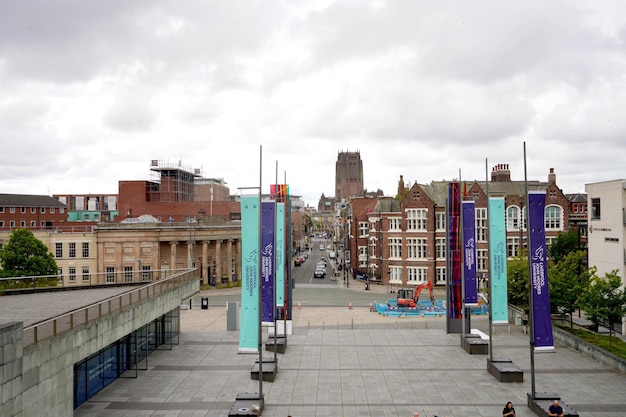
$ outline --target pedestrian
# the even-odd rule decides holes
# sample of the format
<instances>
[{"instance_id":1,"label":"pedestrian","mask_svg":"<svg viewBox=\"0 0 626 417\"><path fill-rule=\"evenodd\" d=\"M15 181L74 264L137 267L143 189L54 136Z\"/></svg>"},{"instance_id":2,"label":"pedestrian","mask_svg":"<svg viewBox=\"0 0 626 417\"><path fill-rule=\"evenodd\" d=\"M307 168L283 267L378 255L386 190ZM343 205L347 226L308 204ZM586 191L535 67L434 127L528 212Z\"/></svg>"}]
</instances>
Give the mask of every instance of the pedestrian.
<instances>
[{"instance_id":1,"label":"pedestrian","mask_svg":"<svg viewBox=\"0 0 626 417\"><path fill-rule=\"evenodd\" d=\"M552 405L551 404L548 410L548 416L553 417L563 417L564 413L563 409L559 404L559 400L555 399Z\"/></svg>"},{"instance_id":2,"label":"pedestrian","mask_svg":"<svg viewBox=\"0 0 626 417\"><path fill-rule=\"evenodd\" d=\"M512 402L508 401L510 402L507 402L504 408L502 413L503 415L503 417L515 417L515 410L512 404Z\"/></svg>"},{"instance_id":3,"label":"pedestrian","mask_svg":"<svg viewBox=\"0 0 626 417\"><path fill-rule=\"evenodd\" d=\"M418 412L414 412L413 415L413 417L419 417L419 413Z\"/></svg>"}]
</instances>

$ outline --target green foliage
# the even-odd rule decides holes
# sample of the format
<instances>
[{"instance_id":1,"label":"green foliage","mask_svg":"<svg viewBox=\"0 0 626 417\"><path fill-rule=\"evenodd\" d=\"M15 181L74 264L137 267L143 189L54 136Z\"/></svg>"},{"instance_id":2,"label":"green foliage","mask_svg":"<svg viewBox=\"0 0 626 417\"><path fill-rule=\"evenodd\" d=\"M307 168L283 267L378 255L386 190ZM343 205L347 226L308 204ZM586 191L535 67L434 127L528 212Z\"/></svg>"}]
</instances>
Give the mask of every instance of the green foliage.
<instances>
[{"instance_id":1,"label":"green foliage","mask_svg":"<svg viewBox=\"0 0 626 417\"><path fill-rule=\"evenodd\" d=\"M626 288L620 288L622 284L622 280L617 274L617 270L614 270L603 277L593 276L591 280L591 285L582 298L582 308L586 313L588 318L596 325L600 324L600 321L605 320L609 325L609 341L612 342L612 336L614 324L620 321L622 317L626 314Z\"/></svg>"},{"instance_id":2,"label":"green foliage","mask_svg":"<svg viewBox=\"0 0 626 417\"><path fill-rule=\"evenodd\" d=\"M527 256L523 255L509 260L507 263L507 288L508 302L526 311L529 310L528 262Z\"/></svg>"},{"instance_id":3,"label":"green foliage","mask_svg":"<svg viewBox=\"0 0 626 417\"><path fill-rule=\"evenodd\" d=\"M564 330L598 347L606 350L616 355L626 359L626 342L625 342L618 338L612 338L609 336L599 334L583 329L578 329L566 328L560 327Z\"/></svg>"},{"instance_id":4,"label":"green foliage","mask_svg":"<svg viewBox=\"0 0 626 417\"><path fill-rule=\"evenodd\" d=\"M576 309L581 308L581 301L589 288L591 276L596 270L588 270L584 265L586 257L585 251L574 251L567 254L557 263L551 266L549 270L549 280L550 298L551 304L555 306L559 311L570 314L570 327L572 327L572 314Z\"/></svg>"},{"instance_id":5,"label":"green foliage","mask_svg":"<svg viewBox=\"0 0 626 417\"><path fill-rule=\"evenodd\" d=\"M552 261L557 264L563 260L569 253L580 250L580 238L577 231L569 231L567 232L560 232L557 237L553 240L548 249L548 254Z\"/></svg>"},{"instance_id":6,"label":"green foliage","mask_svg":"<svg viewBox=\"0 0 626 417\"><path fill-rule=\"evenodd\" d=\"M12 233L8 242L0 251L0 263L2 267L1 275L5 277L36 276L53 275L57 274L58 267L54 258L45 245L33 235L31 231L27 229L16 229Z\"/></svg>"}]
</instances>

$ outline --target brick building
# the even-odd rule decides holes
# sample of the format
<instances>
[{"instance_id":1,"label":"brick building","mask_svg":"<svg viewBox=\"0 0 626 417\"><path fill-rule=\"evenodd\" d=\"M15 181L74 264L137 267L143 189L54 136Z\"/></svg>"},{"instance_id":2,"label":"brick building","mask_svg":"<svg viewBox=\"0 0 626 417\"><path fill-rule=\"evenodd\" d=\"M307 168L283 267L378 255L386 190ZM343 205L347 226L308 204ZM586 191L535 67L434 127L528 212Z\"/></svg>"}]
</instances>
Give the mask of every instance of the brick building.
<instances>
[{"instance_id":1,"label":"brick building","mask_svg":"<svg viewBox=\"0 0 626 417\"><path fill-rule=\"evenodd\" d=\"M67 226L66 205L51 196L37 195L7 194L0 194L0 230L12 230L18 228L26 228L32 230L49 230Z\"/></svg>"},{"instance_id":2,"label":"brick building","mask_svg":"<svg viewBox=\"0 0 626 417\"><path fill-rule=\"evenodd\" d=\"M446 201L448 193L448 181L441 181L407 186L400 176L397 198L357 199L350 200L352 218L350 222L350 251L351 267L356 271L368 272L371 280L394 285L420 284L428 280L437 285L444 285L446 281ZM499 164L493 168L488 186L490 196L500 196L505 198L505 221L507 232L507 257L519 256L521 245L526 245L525 226L525 194L524 181L512 181L508 164ZM541 190L546 192L546 239L548 244L562 231L568 230L569 200L557 186L555 172L551 168L547 181L528 181L528 191ZM483 181L465 182L465 199L473 199L476 205L477 263L479 278L488 278L487 248L487 184Z\"/></svg>"}]
</instances>

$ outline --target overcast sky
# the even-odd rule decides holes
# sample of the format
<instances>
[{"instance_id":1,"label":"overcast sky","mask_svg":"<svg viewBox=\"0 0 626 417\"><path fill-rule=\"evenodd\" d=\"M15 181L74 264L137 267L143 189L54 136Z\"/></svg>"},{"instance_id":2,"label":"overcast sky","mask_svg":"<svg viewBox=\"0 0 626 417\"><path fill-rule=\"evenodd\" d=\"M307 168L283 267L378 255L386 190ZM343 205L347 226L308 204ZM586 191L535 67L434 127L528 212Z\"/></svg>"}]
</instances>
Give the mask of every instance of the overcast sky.
<instances>
[{"instance_id":1,"label":"overcast sky","mask_svg":"<svg viewBox=\"0 0 626 417\"><path fill-rule=\"evenodd\" d=\"M117 193L118 180L149 180L152 158L201 168L205 177L224 178L231 189L259 185L259 148L262 144L264 193L274 181L277 161L280 183L285 175L293 193L316 205L321 194L334 195L335 162L339 151L361 151L366 188L395 195L400 174L409 183L456 178L484 180L486 157L490 166L508 162L513 180L523 180L523 141L527 143L528 179L547 180L548 169L555 168L558 185L567 193L584 192L584 183L626 178L626 1L611 1L390 1L355 1L40 0L0 1L0 192L32 194L85 193Z\"/></svg>"}]
</instances>

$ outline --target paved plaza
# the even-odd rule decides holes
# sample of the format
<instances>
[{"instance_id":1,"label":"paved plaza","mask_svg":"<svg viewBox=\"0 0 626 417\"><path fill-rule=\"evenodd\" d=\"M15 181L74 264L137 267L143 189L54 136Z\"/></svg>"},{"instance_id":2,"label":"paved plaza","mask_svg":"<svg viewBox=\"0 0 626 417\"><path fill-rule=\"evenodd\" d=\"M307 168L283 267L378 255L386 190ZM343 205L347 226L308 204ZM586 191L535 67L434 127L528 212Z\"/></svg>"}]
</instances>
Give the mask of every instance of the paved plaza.
<instances>
[{"instance_id":1,"label":"paved plaza","mask_svg":"<svg viewBox=\"0 0 626 417\"><path fill-rule=\"evenodd\" d=\"M523 383L500 383L486 371L486 355L470 355L461 348L458 334L445 334L445 318L407 317L385 317L371 311L364 305L315 307L301 304L301 309L294 308L294 329L285 354L278 354L278 373L275 381L262 383L266 402L263 417L306 416L412 416L415 410L422 416L500 416L505 402L512 401L519 417L535 416L526 405L526 394L531 388L528 337L516 326L496 328L494 339L494 356L506 356L525 371ZM259 391L259 381L251 379L250 372L259 354L238 354L238 332L226 330L226 306L211 305L208 309L181 310L181 342L168 351L158 351L149 356L147 370L140 371L137 378L119 378L76 411L76 417L111 416L227 416L238 393ZM557 343L556 353L535 355L537 391L555 392L582 416L613 417L626 415L626 377ZM488 333L487 317L473 317L472 326ZM333 291L353 291L355 299L375 296L370 292L364 294L360 287ZM274 352L263 351L264 358L273 358ZM377 297L385 298L384 289L379 288ZM298 291L294 291L294 303L298 303Z\"/></svg>"}]
</instances>

